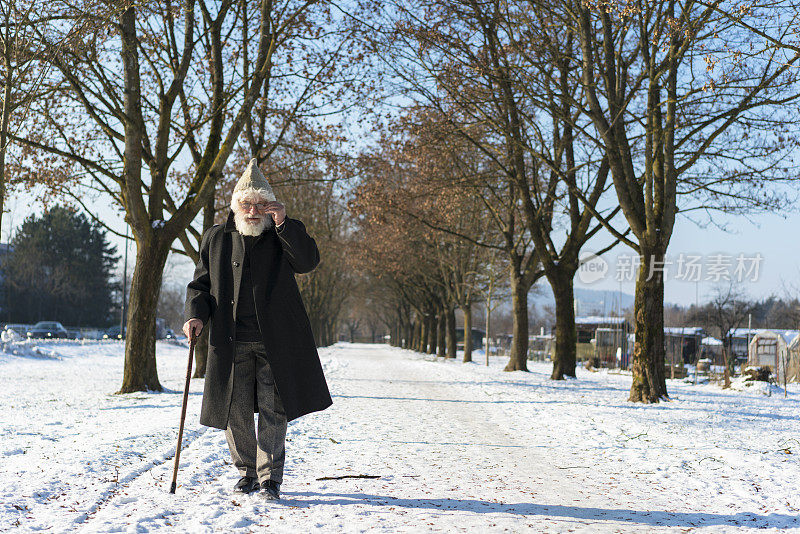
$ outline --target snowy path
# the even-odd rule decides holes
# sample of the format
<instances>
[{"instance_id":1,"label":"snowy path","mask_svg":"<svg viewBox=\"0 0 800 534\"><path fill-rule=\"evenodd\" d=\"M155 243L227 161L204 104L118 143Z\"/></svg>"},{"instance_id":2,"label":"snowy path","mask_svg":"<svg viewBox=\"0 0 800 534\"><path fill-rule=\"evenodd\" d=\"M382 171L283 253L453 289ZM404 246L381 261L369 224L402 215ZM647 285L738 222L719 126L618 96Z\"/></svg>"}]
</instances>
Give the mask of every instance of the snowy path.
<instances>
[{"instance_id":1,"label":"snowy path","mask_svg":"<svg viewBox=\"0 0 800 534\"><path fill-rule=\"evenodd\" d=\"M630 377L580 371L578 381L555 383L548 380L549 366L534 363L531 373L502 373L500 358L490 367L442 360L383 346L341 344L320 351L335 403L330 409L290 423L283 500L268 504L258 496L235 496L229 490L239 477L229 463L224 433L198 426L201 380L193 380L177 495L168 494L187 349L159 343L159 373L167 392L112 396L122 369L121 345L113 343L54 343L24 357L0 356L0 530L67 532L139 532L171 528L186 532L359 532L368 531L403 532L586 532L681 531L735 532L759 529L800 531L799 390L793 389L788 399L751 392L724 392L715 387L669 383L674 402L644 408L624 402ZM368 475L380 478L318 479L345 475Z\"/></svg>"}]
</instances>

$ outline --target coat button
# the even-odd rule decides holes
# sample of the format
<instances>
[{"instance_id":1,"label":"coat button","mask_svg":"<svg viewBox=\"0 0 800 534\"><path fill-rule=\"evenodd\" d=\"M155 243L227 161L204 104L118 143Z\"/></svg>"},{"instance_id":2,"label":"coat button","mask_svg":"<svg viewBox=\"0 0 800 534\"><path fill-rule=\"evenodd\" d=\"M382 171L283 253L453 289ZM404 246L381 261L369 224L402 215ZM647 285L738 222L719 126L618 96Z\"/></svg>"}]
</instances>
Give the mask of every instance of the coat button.
<instances>
[{"instance_id":1,"label":"coat button","mask_svg":"<svg viewBox=\"0 0 800 534\"><path fill-rule=\"evenodd\" d=\"M229 342L232 342L233 341L233 337L231 336L228 337Z\"/></svg>"},{"instance_id":2,"label":"coat button","mask_svg":"<svg viewBox=\"0 0 800 534\"><path fill-rule=\"evenodd\" d=\"M234 260L233 264L236 268L237 267L240 265L239 262L235 261Z\"/></svg>"},{"instance_id":3,"label":"coat button","mask_svg":"<svg viewBox=\"0 0 800 534\"><path fill-rule=\"evenodd\" d=\"M231 300L231 305L234 305L235 303L235 301L233 300Z\"/></svg>"}]
</instances>

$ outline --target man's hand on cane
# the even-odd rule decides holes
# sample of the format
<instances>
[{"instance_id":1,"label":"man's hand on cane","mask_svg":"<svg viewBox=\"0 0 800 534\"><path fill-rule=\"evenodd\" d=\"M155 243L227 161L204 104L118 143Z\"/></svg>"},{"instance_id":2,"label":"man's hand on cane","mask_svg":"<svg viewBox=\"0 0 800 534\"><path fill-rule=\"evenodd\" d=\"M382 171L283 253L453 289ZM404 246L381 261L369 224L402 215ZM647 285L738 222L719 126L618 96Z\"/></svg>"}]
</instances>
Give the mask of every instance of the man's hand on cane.
<instances>
[{"instance_id":1,"label":"man's hand on cane","mask_svg":"<svg viewBox=\"0 0 800 534\"><path fill-rule=\"evenodd\" d=\"M199 336L204 326L201 320L196 318L192 318L186 322L183 326L183 331L187 338L188 339Z\"/></svg>"}]
</instances>

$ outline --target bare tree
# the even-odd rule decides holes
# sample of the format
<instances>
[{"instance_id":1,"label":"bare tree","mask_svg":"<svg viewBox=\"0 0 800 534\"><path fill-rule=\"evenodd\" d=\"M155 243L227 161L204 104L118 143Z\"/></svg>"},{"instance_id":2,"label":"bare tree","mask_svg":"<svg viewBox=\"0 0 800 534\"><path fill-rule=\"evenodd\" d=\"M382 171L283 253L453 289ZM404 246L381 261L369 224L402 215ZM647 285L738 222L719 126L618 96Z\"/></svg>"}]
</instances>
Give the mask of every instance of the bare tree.
<instances>
[{"instance_id":1,"label":"bare tree","mask_svg":"<svg viewBox=\"0 0 800 534\"><path fill-rule=\"evenodd\" d=\"M711 311L710 318L712 323L716 328L719 339L723 340L724 378L724 388L730 388L730 379L735 362L731 356L732 330L741 327L753 309L753 304L738 285L732 283L726 286L719 286L715 289L714 294L710 302Z\"/></svg>"},{"instance_id":2,"label":"bare tree","mask_svg":"<svg viewBox=\"0 0 800 534\"><path fill-rule=\"evenodd\" d=\"M451 136L478 149L495 173L472 173L473 191L485 201L499 232L508 236L503 250L509 257L515 318L512 355L506 370L526 369L527 345L527 294L538 278L546 276L556 296L557 340L552 379L574 376L576 355L573 298L573 278L579 266L579 251L603 226L593 218L612 219L620 208L599 209L599 200L607 189L608 164L585 131L587 119L582 113L580 78L577 74L578 40L573 28L559 26L543 11L529 15L527 2L481 2L466 0L457 2L432 2L419 9L403 6L391 9L392 26L389 65L402 81L409 97L448 127ZM530 243L530 260L520 261L520 242ZM567 229L566 241L554 235L554 230Z\"/></svg>"},{"instance_id":3,"label":"bare tree","mask_svg":"<svg viewBox=\"0 0 800 534\"><path fill-rule=\"evenodd\" d=\"M501 247L501 239L492 223L484 201L478 198L467 173L475 174L483 159L472 144L458 143L458 138L442 136L441 123L424 119L425 114L413 108L394 122L380 149L362 157L362 178L352 203L355 212L365 217L383 236L376 239L386 244L379 248L386 259L385 247L394 247L389 257L404 267L399 278L392 276L387 283L398 284L400 302L409 302L416 312L414 320L403 320L407 333L402 339L414 338L416 347L453 359L456 355L456 332L455 307L464 312L465 332L471 331L472 317L471 308L476 299L485 266ZM471 340L466 336L464 357L468 362L471 357ZM396 263L391 261L378 263L390 272L397 271ZM429 339L424 349L420 346L423 339ZM397 240L400 234L407 240Z\"/></svg>"},{"instance_id":4,"label":"bare tree","mask_svg":"<svg viewBox=\"0 0 800 534\"><path fill-rule=\"evenodd\" d=\"M32 151L69 162L84 172L62 186L62 191L82 204L81 185L108 195L123 210L137 245L136 262L131 286L126 344L126 361L121 392L160 388L155 362L155 313L164 264L172 245L211 198L268 75L280 41L297 29L297 19L306 27L314 25L310 11L315 2L291 2L221 0L214 2L189 0L178 5L168 0L147 2L125 7L115 20L105 21L104 30L54 56L53 63L69 88L55 98L42 103L44 123L18 139ZM245 13L255 10L258 14L249 29L258 44L247 51L234 35L236 28L241 33ZM186 172L173 172L173 164L188 154L192 164ZM244 64L250 65L245 75Z\"/></svg>"},{"instance_id":5,"label":"bare tree","mask_svg":"<svg viewBox=\"0 0 800 534\"><path fill-rule=\"evenodd\" d=\"M664 369L663 306L665 256L679 208L679 194L685 200L680 209L742 211L775 207L780 199L769 189L760 186L768 181L788 178L784 131L791 122L784 106L797 100L797 66L800 54L786 58L771 46L764 47L762 39L723 12L722 2L705 4L691 0L639 3L600 4L572 1L555 4L563 12L562 23L574 27L580 41L581 72L587 112L594 125L600 145L604 148L620 207L634 237L630 238L606 223L612 234L635 250L641 259L635 294L635 342L632 362L633 378L630 401L655 402L667 397ZM758 19L756 6L747 21L759 27L776 23L774 18Z\"/></svg>"},{"instance_id":6,"label":"bare tree","mask_svg":"<svg viewBox=\"0 0 800 534\"><path fill-rule=\"evenodd\" d=\"M325 1L280 3L275 7L273 24L283 28L274 40L274 52L261 90L250 114L246 115L242 137L231 157L231 162L218 181L215 194L204 206L201 227L189 226L179 237L183 252L197 262L202 234L214 224L223 222L229 211L230 192L238 179L240 170L254 157L273 185L288 186L341 180L344 157L340 146L344 140L343 127L330 120L330 115L345 110L358 95L368 91L377 80L365 80L359 59L360 49L354 38L352 25L334 20L330 10L332 3ZM247 59L253 43L250 12L243 1L241 32L242 77L245 90L248 86L253 67ZM208 331L204 330L195 351L197 376L204 376ZM310 310L316 333L331 328L331 324ZM293 196L281 197L290 212L294 210ZM324 267L310 278L322 278ZM326 172L308 173L309 168L315 167ZM323 335L329 345L332 334L328 332ZM315 3L315 10L306 9Z\"/></svg>"},{"instance_id":7,"label":"bare tree","mask_svg":"<svg viewBox=\"0 0 800 534\"><path fill-rule=\"evenodd\" d=\"M18 176L15 167L8 173L6 162L11 153L11 141L18 134L22 124L32 119L31 106L39 99L57 90L58 86L49 75L51 58L69 42L80 38L96 30L97 25L94 19L109 13L105 3L94 0L85 0L72 4L58 0L4 0L0 5L0 104L0 223L2 219L7 191L13 177ZM94 11L94 17L90 18L80 14L90 10ZM56 28L61 28L56 38L50 38ZM74 5L80 6L80 10L76 10Z\"/></svg>"}]
</instances>

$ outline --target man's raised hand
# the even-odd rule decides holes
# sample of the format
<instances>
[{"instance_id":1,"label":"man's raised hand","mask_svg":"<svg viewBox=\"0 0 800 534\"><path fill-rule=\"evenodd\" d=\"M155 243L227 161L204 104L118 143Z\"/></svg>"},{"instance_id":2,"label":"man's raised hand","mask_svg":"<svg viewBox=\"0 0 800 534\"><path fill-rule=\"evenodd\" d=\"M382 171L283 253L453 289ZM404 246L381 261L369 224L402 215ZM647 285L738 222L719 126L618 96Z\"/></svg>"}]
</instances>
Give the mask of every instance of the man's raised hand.
<instances>
[{"instance_id":1,"label":"man's raised hand","mask_svg":"<svg viewBox=\"0 0 800 534\"><path fill-rule=\"evenodd\" d=\"M285 206L281 203L277 201L267 202L266 212L270 214L272 217L276 226L277 226L283 223L286 217Z\"/></svg>"}]
</instances>

